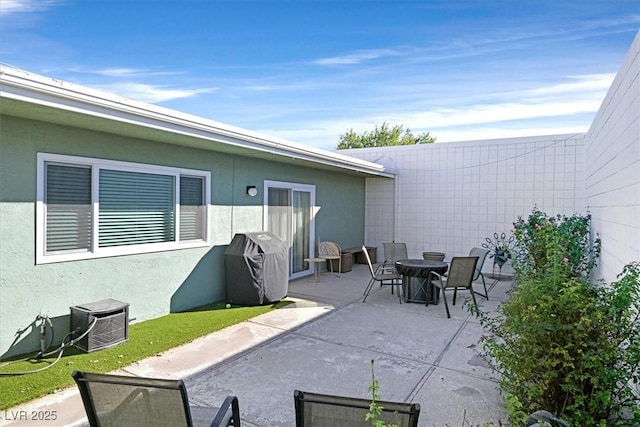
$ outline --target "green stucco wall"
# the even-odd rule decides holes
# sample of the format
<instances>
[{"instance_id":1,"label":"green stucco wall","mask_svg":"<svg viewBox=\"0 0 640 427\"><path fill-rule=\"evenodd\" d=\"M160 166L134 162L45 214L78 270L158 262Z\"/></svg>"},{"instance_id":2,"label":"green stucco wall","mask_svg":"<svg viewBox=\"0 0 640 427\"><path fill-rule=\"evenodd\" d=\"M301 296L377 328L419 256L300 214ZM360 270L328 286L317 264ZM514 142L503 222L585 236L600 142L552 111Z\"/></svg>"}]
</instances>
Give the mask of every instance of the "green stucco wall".
<instances>
[{"instance_id":1,"label":"green stucco wall","mask_svg":"<svg viewBox=\"0 0 640 427\"><path fill-rule=\"evenodd\" d=\"M214 301L223 300L225 296L223 252L235 233L262 229L262 192L264 179L316 185L316 235L324 240L333 240L346 247L360 245L364 240L364 178L182 147L17 118L2 115L0 125L0 357L36 350L38 346L38 337L35 328L26 332L12 348L16 331L30 325L39 313L45 313L54 319L57 337L62 337L69 329L69 307L108 298L114 298L130 304L130 318L140 321ZM35 242L36 156L38 152L90 157L212 171L210 231L212 245L208 247L39 265L35 265ZM259 191L258 197L248 197L245 193L246 185L255 185Z\"/></svg>"}]
</instances>

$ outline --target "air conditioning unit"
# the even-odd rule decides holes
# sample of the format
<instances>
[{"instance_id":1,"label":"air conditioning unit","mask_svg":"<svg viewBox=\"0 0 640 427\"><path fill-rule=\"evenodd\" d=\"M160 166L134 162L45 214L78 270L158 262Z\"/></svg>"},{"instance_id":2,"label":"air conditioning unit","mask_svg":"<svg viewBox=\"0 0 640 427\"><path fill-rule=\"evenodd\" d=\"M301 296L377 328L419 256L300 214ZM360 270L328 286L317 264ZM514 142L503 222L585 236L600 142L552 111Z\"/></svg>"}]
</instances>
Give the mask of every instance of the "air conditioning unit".
<instances>
[{"instance_id":1,"label":"air conditioning unit","mask_svg":"<svg viewBox=\"0 0 640 427\"><path fill-rule=\"evenodd\" d=\"M70 307L71 313L71 331L77 331L74 337L79 337L87 331L95 320L95 324L88 333L75 343L76 347L87 352L91 352L115 346L121 343L128 341L128 318L129 304L113 299L106 299L99 301Z\"/></svg>"}]
</instances>

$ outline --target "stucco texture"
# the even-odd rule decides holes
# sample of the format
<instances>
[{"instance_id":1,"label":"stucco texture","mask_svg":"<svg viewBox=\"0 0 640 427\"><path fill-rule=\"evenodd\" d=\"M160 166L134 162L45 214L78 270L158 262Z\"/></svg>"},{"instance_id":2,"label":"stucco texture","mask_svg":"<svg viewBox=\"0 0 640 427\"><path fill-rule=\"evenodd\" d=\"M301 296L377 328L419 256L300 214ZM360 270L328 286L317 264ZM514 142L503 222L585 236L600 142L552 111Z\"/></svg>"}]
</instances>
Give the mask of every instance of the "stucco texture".
<instances>
[{"instance_id":1,"label":"stucco texture","mask_svg":"<svg viewBox=\"0 0 640 427\"><path fill-rule=\"evenodd\" d=\"M255 185L261 192L264 179L316 185L316 233L324 240L336 240L340 245L355 246L364 242L364 178L202 150L164 144L18 118L4 115L0 132L0 237L0 357L36 350L38 346L37 328L31 328L12 346L16 331L30 325L40 312L53 318L57 337L63 337L69 330L69 306L111 298L130 303L130 318L139 321L225 299L223 252L235 233L262 229L263 216L262 195L250 197L245 194L246 185ZM211 171L210 246L206 247L46 264L35 265L36 217L36 165L38 152L71 155Z\"/></svg>"}]
</instances>

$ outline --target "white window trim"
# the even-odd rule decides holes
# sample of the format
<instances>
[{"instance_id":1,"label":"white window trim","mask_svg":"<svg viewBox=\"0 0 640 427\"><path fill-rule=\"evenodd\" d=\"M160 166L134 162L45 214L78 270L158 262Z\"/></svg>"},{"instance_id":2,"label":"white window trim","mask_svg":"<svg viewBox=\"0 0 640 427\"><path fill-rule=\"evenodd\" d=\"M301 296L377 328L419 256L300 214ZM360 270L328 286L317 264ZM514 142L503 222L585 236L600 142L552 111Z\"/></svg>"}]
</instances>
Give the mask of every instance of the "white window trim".
<instances>
[{"instance_id":1,"label":"white window trim","mask_svg":"<svg viewBox=\"0 0 640 427\"><path fill-rule=\"evenodd\" d=\"M205 247L210 245L210 217L211 172L198 170L101 159L45 153L37 153L37 187L36 210L36 264L42 264L117 256L139 254L188 248ZM98 226L98 221L92 220L92 241L90 251L46 254L45 237L46 207L44 199L45 187L45 166L46 162L55 162L92 167L92 218L98 218L98 173L100 168L176 176L175 187L176 242L168 242L103 248L99 248L97 240ZM204 230L204 240L179 242L180 203L180 190L179 179L180 175L186 175L194 177L203 177L205 181L204 199L205 207L204 217L205 221Z\"/></svg>"}]
</instances>

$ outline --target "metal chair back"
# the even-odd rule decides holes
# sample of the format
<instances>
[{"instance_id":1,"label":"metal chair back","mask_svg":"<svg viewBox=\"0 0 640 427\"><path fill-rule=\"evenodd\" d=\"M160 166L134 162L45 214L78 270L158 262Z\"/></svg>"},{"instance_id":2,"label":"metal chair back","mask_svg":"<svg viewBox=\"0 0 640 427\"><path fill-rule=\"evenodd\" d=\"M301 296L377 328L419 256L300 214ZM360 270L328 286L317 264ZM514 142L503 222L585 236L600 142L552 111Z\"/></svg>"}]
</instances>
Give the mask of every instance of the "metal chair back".
<instances>
[{"instance_id":1,"label":"metal chair back","mask_svg":"<svg viewBox=\"0 0 640 427\"><path fill-rule=\"evenodd\" d=\"M477 255L472 257L454 257L451 262L450 267L447 273L446 288L470 288L476 271L476 267L478 260Z\"/></svg>"},{"instance_id":2,"label":"metal chair back","mask_svg":"<svg viewBox=\"0 0 640 427\"><path fill-rule=\"evenodd\" d=\"M185 385L182 380L172 380L92 373L75 371L72 375L79 389L90 427L151 426L163 425L188 427L201 425L214 426L240 426L239 408L237 397L228 395L221 408L190 406Z\"/></svg>"},{"instance_id":3,"label":"metal chair back","mask_svg":"<svg viewBox=\"0 0 640 427\"><path fill-rule=\"evenodd\" d=\"M361 249L364 254L367 261L368 266L373 280L376 276L376 273L373 268L373 266L366 247L363 245Z\"/></svg>"},{"instance_id":4,"label":"metal chair back","mask_svg":"<svg viewBox=\"0 0 640 427\"><path fill-rule=\"evenodd\" d=\"M478 261L476 267L473 279L474 281L478 279L481 275L482 269L486 258L489 253L489 250L475 247L470 250L469 255L471 257L478 257Z\"/></svg>"},{"instance_id":5,"label":"metal chair back","mask_svg":"<svg viewBox=\"0 0 640 427\"><path fill-rule=\"evenodd\" d=\"M348 397L306 392L295 390L294 395L296 423L296 427L370 427L372 422L365 419L366 415L369 411L371 400L367 399ZM387 425L395 425L399 427L417 427L420 410L420 405L416 403L408 403L384 401L377 401L378 405L382 407L382 413L377 417Z\"/></svg>"},{"instance_id":6,"label":"metal chair back","mask_svg":"<svg viewBox=\"0 0 640 427\"><path fill-rule=\"evenodd\" d=\"M470 250L469 256L478 256L478 261L476 267L474 276L472 281L476 281L481 277L484 290L484 294L479 292L473 291L477 294L487 299L488 301L488 291L485 280L484 276L482 272L483 265L488 254L489 254L489 250L475 247Z\"/></svg>"},{"instance_id":7,"label":"metal chair back","mask_svg":"<svg viewBox=\"0 0 640 427\"><path fill-rule=\"evenodd\" d=\"M407 247L406 243L387 242L383 244L385 264L394 262L403 259L408 259L408 254Z\"/></svg>"},{"instance_id":8,"label":"metal chair back","mask_svg":"<svg viewBox=\"0 0 640 427\"><path fill-rule=\"evenodd\" d=\"M401 299L400 284L401 276L396 271L390 272L385 269L383 265L379 265L377 270L374 271L369 254L366 247L363 244L362 251L367 261L371 276L371 278L363 294L364 296L363 301L365 303L374 283L379 282L381 286L386 285L390 285L393 293L393 286L397 286L398 299L401 304Z\"/></svg>"}]
</instances>

